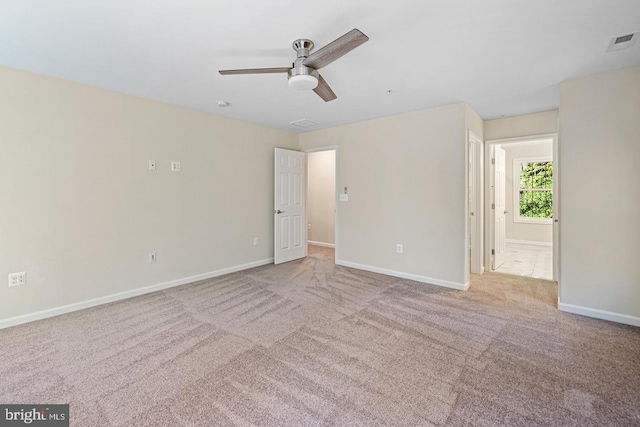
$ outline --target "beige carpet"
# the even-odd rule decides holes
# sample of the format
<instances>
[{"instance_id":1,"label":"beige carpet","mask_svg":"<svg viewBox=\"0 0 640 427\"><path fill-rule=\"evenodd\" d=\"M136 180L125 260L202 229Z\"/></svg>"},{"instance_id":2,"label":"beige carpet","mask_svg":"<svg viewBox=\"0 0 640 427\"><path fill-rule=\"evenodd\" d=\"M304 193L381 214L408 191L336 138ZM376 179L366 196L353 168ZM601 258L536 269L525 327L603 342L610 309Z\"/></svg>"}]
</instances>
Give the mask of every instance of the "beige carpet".
<instances>
[{"instance_id":1,"label":"beige carpet","mask_svg":"<svg viewBox=\"0 0 640 427\"><path fill-rule=\"evenodd\" d=\"M555 283L488 273L474 279L467 293L332 265L331 249L312 247L309 258L277 266L267 266L0 331L0 403L71 403L71 426L353 425L542 426L640 426L640 329L558 312Z\"/></svg>"}]
</instances>

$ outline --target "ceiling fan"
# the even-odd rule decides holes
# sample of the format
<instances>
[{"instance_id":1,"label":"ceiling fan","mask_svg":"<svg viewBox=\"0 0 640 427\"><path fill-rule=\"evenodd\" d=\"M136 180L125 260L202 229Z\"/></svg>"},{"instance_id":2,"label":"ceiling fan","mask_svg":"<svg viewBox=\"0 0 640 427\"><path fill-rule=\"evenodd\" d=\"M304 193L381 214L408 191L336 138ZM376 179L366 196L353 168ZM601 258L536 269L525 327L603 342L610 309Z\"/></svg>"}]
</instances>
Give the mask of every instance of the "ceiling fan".
<instances>
[{"instance_id":1,"label":"ceiling fan","mask_svg":"<svg viewBox=\"0 0 640 427\"><path fill-rule=\"evenodd\" d=\"M246 74L288 73L288 85L295 89L306 90L313 89L326 103L337 98L333 91L317 70L328 65L370 39L358 29L353 29L325 46L314 53L310 53L314 46L313 41L306 39L297 39L291 44L297 54L297 58L291 67L226 70L220 70L219 73L223 75Z\"/></svg>"}]
</instances>

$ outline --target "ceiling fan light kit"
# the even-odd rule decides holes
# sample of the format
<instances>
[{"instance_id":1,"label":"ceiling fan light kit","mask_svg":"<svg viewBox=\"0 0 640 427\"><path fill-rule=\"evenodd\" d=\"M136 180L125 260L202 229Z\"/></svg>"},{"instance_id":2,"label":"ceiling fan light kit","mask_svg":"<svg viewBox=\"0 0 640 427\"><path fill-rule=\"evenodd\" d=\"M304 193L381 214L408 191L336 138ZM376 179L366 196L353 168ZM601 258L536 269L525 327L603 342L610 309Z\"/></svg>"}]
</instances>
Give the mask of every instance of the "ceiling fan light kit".
<instances>
[{"instance_id":1,"label":"ceiling fan light kit","mask_svg":"<svg viewBox=\"0 0 640 427\"><path fill-rule=\"evenodd\" d=\"M298 90L310 90L315 89L318 85L318 80L316 76L310 75L293 75L288 78L288 83L291 88Z\"/></svg>"},{"instance_id":2,"label":"ceiling fan light kit","mask_svg":"<svg viewBox=\"0 0 640 427\"><path fill-rule=\"evenodd\" d=\"M227 70L219 70L220 75L244 74L288 73L288 85L295 90L312 90L326 102L338 98L333 91L317 70L327 65L369 40L367 36L357 29L354 29L330 43L314 53L310 53L314 46L313 41L306 39L298 39L293 42L292 47L296 51L297 57L292 67Z\"/></svg>"}]
</instances>

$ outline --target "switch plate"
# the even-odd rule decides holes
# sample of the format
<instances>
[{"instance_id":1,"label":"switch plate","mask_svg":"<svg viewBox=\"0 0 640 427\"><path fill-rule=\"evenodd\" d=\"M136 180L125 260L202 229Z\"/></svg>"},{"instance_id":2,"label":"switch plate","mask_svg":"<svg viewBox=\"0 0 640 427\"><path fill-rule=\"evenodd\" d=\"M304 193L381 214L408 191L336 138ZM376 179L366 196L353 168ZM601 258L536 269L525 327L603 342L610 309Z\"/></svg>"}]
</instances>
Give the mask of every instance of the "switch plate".
<instances>
[{"instance_id":1,"label":"switch plate","mask_svg":"<svg viewBox=\"0 0 640 427\"><path fill-rule=\"evenodd\" d=\"M259 238L258 237L254 237L253 240L253 244L254 246L258 246L259 242Z\"/></svg>"},{"instance_id":2,"label":"switch plate","mask_svg":"<svg viewBox=\"0 0 640 427\"><path fill-rule=\"evenodd\" d=\"M347 202L348 200L348 194L343 194L345 193L341 194L340 195L339 201L340 200L342 202Z\"/></svg>"},{"instance_id":3,"label":"switch plate","mask_svg":"<svg viewBox=\"0 0 640 427\"><path fill-rule=\"evenodd\" d=\"M404 253L403 252L403 245L401 244L397 244L396 247L396 252L400 254Z\"/></svg>"},{"instance_id":4,"label":"switch plate","mask_svg":"<svg viewBox=\"0 0 640 427\"><path fill-rule=\"evenodd\" d=\"M20 272L16 273L13 273L8 275L8 286L11 287L25 285L26 283L26 272Z\"/></svg>"},{"instance_id":5,"label":"switch plate","mask_svg":"<svg viewBox=\"0 0 640 427\"><path fill-rule=\"evenodd\" d=\"M180 172L181 168L181 166L180 162L172 161L171 164L171 171L178 172Z\"/></svg>"},{"instance_id":6,"label":"switch plate","mask_svg":"<svg viewBox=\"0 0 640 427\"><path fill-rule=\"evenodd\" d=\"M157 260L157 256L155 252L153 253L149 253L149 263L155 263Z\"/></svg>"},{"instance_id":7,"label":"switch plate","mask_svg":"<svg viewBox=\"0 0 640 427\"><path fill-rule=\"evenodd\" d=\"M311 223L308 223L307 228L309 231L311 228Z\"/></svg>"},{"instance_id":8,"label":"switch plate","mask_svg":"<svg viewBox=\"0 0 640 427\"><path fill-rule=\"evenodd\" d=\"M154 160L149 160L149 170L156 170L156 161Z\"/></svg>"}]
</instances>

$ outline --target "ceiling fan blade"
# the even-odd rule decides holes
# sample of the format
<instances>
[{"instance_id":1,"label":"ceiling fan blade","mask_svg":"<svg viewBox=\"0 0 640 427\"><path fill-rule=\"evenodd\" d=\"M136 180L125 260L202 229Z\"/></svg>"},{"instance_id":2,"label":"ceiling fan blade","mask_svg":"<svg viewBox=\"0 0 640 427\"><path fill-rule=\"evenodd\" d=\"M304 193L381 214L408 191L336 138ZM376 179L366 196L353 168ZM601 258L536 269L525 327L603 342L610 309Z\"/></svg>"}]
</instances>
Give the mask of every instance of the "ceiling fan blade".
<instances>
[{"instance_id":1,"label":"ceiling fan blade","mask_svg":"<svg viewBox=\"0 0 640 427\"><path fill-rule=\"evenodd\" d=\"M318 86L314 89L313 89L315 93L319 95L325 102L331 101L337 98L337 97L333 91L321 75L318 75Z\"/></svg>"},{"instance_id":2,"label":"ceiling fan blade","mask_svg":"<svg viewBox=\"0 0 640 427\"><path fill-rule=\"evenodd\" d=\"M307 57L303 62L304 65L315 69L319 69L331 63L370 39L358 29L354 29L330 43Z\"/></svg>"},{"instance_id":3,"label":"ceiling fan blade","mask_svg":"<svg viewBox=\"0 0 640 427\"><path fill-rule=\"evenodd\" d=\"M218 72L222 75L247 74L259 74L282 73L287 73L292 67L281 67L279 68L264 68L248 69L226 70L221 70Z\"/></svg>"}]
</instances>

